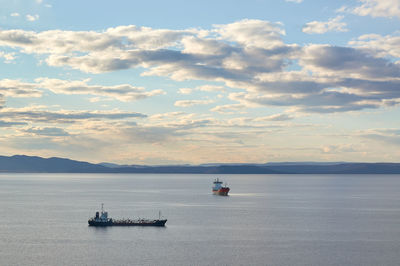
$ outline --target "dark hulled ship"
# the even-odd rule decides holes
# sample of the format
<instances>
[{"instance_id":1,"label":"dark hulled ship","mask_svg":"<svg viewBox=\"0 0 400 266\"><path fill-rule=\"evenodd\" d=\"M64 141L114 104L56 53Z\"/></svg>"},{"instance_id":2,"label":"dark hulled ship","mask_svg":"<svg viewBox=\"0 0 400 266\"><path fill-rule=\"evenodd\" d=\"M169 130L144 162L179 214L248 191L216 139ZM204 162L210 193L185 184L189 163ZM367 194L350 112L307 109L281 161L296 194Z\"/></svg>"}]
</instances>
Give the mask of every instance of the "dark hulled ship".
<instances>
[{"instance_id":1,"label":"dark hulled ship","mask_svg":"<svg viewBox=\"0 0 400 266\"><path fill-rule=\"evenodd\" d=\"M167 219L161 219L161 215L159 212L159 219L153 219L155 220L149 219L116 219L108 218L108 212L104 211L103 205L102 203L102 208L101 212L97 211L94 217L90 218L88 221L89 226L160 226L158 227L164 226L167 221Z\"/></svg>"}]
</instances>

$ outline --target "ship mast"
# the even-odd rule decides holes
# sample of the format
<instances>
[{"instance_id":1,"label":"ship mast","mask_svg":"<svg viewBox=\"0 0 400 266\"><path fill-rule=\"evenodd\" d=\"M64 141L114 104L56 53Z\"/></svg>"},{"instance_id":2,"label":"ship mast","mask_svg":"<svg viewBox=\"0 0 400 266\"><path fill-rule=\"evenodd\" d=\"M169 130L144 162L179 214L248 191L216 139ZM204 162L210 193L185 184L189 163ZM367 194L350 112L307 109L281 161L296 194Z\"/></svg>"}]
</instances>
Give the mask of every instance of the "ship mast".
<instances>
[{"instance_id":1,"label":"ship mast","mask_svg":"<svg viewBox=\"0 0 400 266\"><path fill-rule=\"evenodd\" d=\"M102 202L101 207L102 215L104 212L104 207L103 209L104 205Z\"/></svg>"}]
</instances>

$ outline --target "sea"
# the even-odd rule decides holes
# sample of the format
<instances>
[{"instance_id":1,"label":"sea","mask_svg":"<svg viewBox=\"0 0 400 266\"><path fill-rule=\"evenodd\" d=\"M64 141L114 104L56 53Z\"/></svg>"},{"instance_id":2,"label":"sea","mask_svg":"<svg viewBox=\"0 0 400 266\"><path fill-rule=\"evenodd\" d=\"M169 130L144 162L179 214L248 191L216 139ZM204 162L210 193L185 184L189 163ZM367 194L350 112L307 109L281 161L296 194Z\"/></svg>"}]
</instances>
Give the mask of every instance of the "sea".
<instances>
[{"instance_id":1,"label":"sea","mask_svg":"<svg viewBox=\"0 0 400 266\"><path fill-rule=\"evenodd\" d=\"M237 175L171 174L14 174L2 173L0 179L0 265L209 265L364 265L400 265L400 175ZM89 227L87 222L101 207L101 203L111 218L158 218L159 213L168 220L165 227ZM212 182L217 177L226 182L231 189L228 197L211 194Z\"/></svg>"}]
</instances>

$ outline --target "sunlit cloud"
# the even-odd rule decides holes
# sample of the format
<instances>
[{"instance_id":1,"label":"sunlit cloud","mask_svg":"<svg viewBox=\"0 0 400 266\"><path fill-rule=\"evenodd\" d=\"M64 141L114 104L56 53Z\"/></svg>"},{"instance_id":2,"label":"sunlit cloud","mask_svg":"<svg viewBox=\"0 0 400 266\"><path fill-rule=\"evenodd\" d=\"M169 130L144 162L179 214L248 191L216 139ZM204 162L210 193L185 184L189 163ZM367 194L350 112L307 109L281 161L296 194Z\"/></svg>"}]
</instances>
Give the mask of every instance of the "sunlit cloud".
<instances>
[{"instance_id":1,"label":"sunlit cloud","mask_svg":"<svg viewBox=\"0 0 400 266\"><path fill-rule=\"evenodd\" d=\"M129 84L121 84L112 86L92 85L87 84L91 80L74 80L74 81L46 78L37 78L34 83L22 82L18 80L10 80L8 79L0 80L0 91L4 96L19 97L40 97L42 93L41 89L47 89L57 94L82 95L96 95L115 99L121 101L128 102L164 94L164 91L160 90L147 91L142 87L135 87Z\"/></svg>"},{"instance_id":2,"label":"sunlit cloud","mask_svg":"<svg viewBox=\"0 0 400 266\"><path fill-rule=\"evenodd\" d=\"M211 109L211 111L226 114L232 114L237 112L241 112L246 109L246 105L242 104L231 104L227 105L223 105L217 106Z\"/></svg>"},{"instance_id":3,"label":"sunlit cloud","mask_svg":"<svg viewBox=\"0 0 400 266\"><path fill-rule=\"evenodd\" d=\"M366 34L359 37L349 42L350 45L366 50L370 50L372 54L380 57L384 57L391 56L395 58L400 58L400 34L394 35L388 35L384 36L377 34Z\"/></svg>"},{"instance_id":4,"label":"sunlit cloud","mask_svg":"<svg viewBox=\"0 0 400 266\"><path fill-rule=\"evenodd\" d=\"M188 107L198 105L206 105L210 104L214 102L214 100L179 100L181 101L176 101L174 105L178 107Z\"/></svg>"},{"instance_id":5,"label":"sunlit cloud","mask_svg":"<svg viewBox=\"0 0 400 266\"><path fill-rule=\"evenodd\" d=\"M98 73L140 67L144 68L143 76L163 76L175 80L199 80L222 83L224 85L204 85L192 88L182 88L177 91L182 94L189 94L194 91L223 92L230 88L245 90L253 101L240 102L247 105L296 107L303 112L341 112L386 106L390 101L395 102L398 97L395 87L399 84L400 66L381 56L388 54L397 56L397 38L387 36L381 40L375 36L375 44L364 37L353 42L353 47L346 47L312 44L302 47L295 44L284 44L282 37L285 33L282 24L256 20L244 20L224 25L216 25L208 31L196 29L180 30L155 29L143 27L125 26L110 28L103 32L44 31L39 33L20 30L0 30L0 46L12 47L26 53L41 54L48 57L44 60L51 66L68 66L86 72ZM56 93L71 94L89 94L98 96L115 98L121 101L130 101L163 94L163 90L155 90L147 92L142 88L129 85L106 86L98 85L89 85L88 81L67 81L45 78L35 80L41 86ZM309 28L309 32L322 32L326 30L344 30L340 16L324 24L322 31ZM212 103L212 100L179 100L174 104L181 107ZM286 67L291 65L296 60L302 69L298 71L287 71ZM380 50L365 49L366 46L376 46L389 40ZM356 100L340 102L337 98L351 98ZM254 100L256 93L259 100ZM300 95L293 98L293 94Z\"/></svg>"},{"instance_id":6,"label":"sunlit cloud","mask_svg":"<svg viewBox=\"0 0 400 266\"><path fill-rule=\"evenodd\" d=\"M398 34L388 35L371 34L355 37L346 45L288 43L284 23L245 19L231 23L214 25L207 29L193 28L178 30L141 27L133 25L108 28L103 31L86 31L50 30L45 31L13 30L0 30L0 61L14 63L8 67L13 67L27 59L37 62L41 69L55 70L36 78L28 74L24 80L3 77L0 81L0 139L5 150L30 153L39 148L45 154L56 155L62 153L101 160L105 157L128 161L134 158L139 162L171 161L186 162L232 161L258 161L315 158L333 159L371 151L362 144L368 140L375 145L397 141L398 133L376 130L342 136L331 136L337 123L343 123L343 113L349 116L361 115L364 109L374 114L386 110L395 110L400 103L400 40ZM344 32L348 27L342 15L327 21L312 21L302 29L307 33ZM49 99L58 99L63 95L70 95L64 103L54 102L54 106L45 106ZM30 97L43 106L21 106ZM115 83L114 71L121 71L124 81ZM155 75L154 89L144 88ZM147 105L152 98L159 106ZM81 98L77 106L69 101ZM338 119L325 119L326 113ZM135 78L126 79L126 72Z\"/></svg>"},{"instance_id":7,"label":"sunlit cloud","mask_svg":"<svg viewBox=\"0 0 400 266\"><path fill-rule=\"evenodd\" d=\"M39 15L37 14L33 15L29 14L27 15L26 16L26 20L32 22L33 22L39 19Z\"/></svg>"},{"instance_id":8,"label":"sunlit cloud","mask_svg":"<svg viewBox=\"0 0 400 266\"><path fill-rule=\"evenodd\" d=\"M383 17L395 17L400 18L400 1L398 0L358 0L363 3L362 4L362 5L356 7L352 9L351 8L352 13L362 16Z\"/></svg>"},{"instance_id":9,"label":"sunlit cloud","mask_svg":"<svg viewBox=\"0 0 400 266\"><path fill-rule=\"evenodd\" d=\"M346 28L347 24L341 21L344 17L345 16L338 16L334 18L333 18L326 22L318 21L314 21L306 23L302 30L304 33L311 34L322 34L328 32L334 31L335 32L345 32L349 30Z\"/></svg>"},{"instance_id":10,"label":"sunlit cloud","mask_svg":"<svg viewBox=\"0 0 400 266\"><path fill-rule=\"evenodd\" d=\"M3 58L5 63L12 63L15 59L15 54L14 52L10 53L6 53L2 51L0 51L0 58Z\"/></svg>"}]
</instances>

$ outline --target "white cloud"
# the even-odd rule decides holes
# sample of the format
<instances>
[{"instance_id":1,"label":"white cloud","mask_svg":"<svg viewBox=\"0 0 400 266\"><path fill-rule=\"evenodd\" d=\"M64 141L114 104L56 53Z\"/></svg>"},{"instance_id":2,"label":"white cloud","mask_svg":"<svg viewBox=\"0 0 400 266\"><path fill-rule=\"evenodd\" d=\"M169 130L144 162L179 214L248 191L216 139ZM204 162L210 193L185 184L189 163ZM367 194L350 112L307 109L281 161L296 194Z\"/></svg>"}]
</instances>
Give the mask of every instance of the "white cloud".
<instances>
[{"instance_id":1,"label":"white cloud","mask_svg":"<svg viewBox=\"0 0 400 266\"><path fill-rule=\"evenodd\" d=\"M398 0L359 0L363 4L352 9L351 10L352 13L362 16L383 17L390 17L388 18L395 17L400 18L400 1Z\"/></svg>"},{"instance_id":2,"label":"white cloud","mask_svg":"<svg viewBox=\"0 0 400 266\"><path fill-rule=\"evenodd\" d=\"M174 105L178 107L188 107L198 105L206 105L210 104L214 102L213 100L179 100L181 101L176 101Z\"/></svg>"},{"instance_id":3,"label":"white cloud","mask_svg":"<svg viewBox=\"0 0 400 266\"><path fill-rule=\"evenodd\" d=\"M321 34L332 31L341 32L345 32L349 30L346 28L347 24L340 21L345 17L341 16L336 16L338 17L333 18L326 22L316 21L309 22L304 26L302 30L304 33L311 34Z\"/></svg>"},{"instance_id":4,"label":"white cloud","mask_svg":"<svg viewBox=\"0 0 400 266\"><path fill-rule=\"evenodd\" d=\"M376 34L366 34L368 35L363 35L354 40L349 42L350 45L368 50L371 50L371 53L381 57L391 56L395 58L400 58L400 35L389 35L383 36Z\"/></svg>"},{"instance_id":5,"label":"white cloud","mask_svg":"<svg viewBox=\"0 0 400 266\"><path fill-rule=\"evenodd\" d=\"M11 97L41 97L42 92L38 89L47 89L57 94L96 95L114 99L126 102L138 100L164 94L164 91L158 90L147 91L141 87L135 87L129 84L121 84L112 86L94 85L88 85L89 79L85 80L73 80L75 81L45 78L37 78L34 83L30 83L7 79L0 80L0 94Z\"/></svg>"},{"instance_id":6,"label":"white cloud","mask_svg":"<svg viewBox=\"0 0 400 266\"><path fill-rule=\"evenodd\" d=\"M204 86L200 86L196 87L196 89L201 91L216 92L224 92L225 90L224 86L212 85L202 85Z\"/></svg>"},{"instance_id":7,"label":"white cloud","mask_svg":"<svg viewBox=\"0 0 400 266\"><path fill-rule=\"evenodd\" d=\"M246 105L240 104L228 104L230 105L225 105L217 106L211 109L211 111L220 113L225 114L232 114L238 112L242 112L242 110L246 109Z\"/></svg>"},{"instance_id":8,"label":"white cloud","mask_svg":"<svg viewBox=\"0 0 400 266\"><path fill-rule=\"evenodd\" d=\"M8 97L41 97L42 93L40 90L39 91L35 85L35 84L24 82L18 80L2 79L4 80L0 80L0 94L5 96Z\"/></svg>"},{"instance_id":9,"label":"white cloud","mask_svg":"<svg viewBox=\"0 0 400 266\"><path fill-rule=\"evenodd\" d=\"M190 94L194 91L196 90L199 91L216 92L225 92L225 88L224 86L212 85L201 85L203 86L198 86L194 88L180 88L178 92L178 93L183 94Z\"/></svg>"},{"instance_id":10,"label":"white cloud","mask_svg":"<svg viewBox=\"0 0 400 266\"><path fill-rule=\"evenodd\" d=\"M21 15L19 13L15 12L13 13L11 13L10 16L13 17L18 17Z\"/></svg>"},{"instance_id":11,"label":"white cloud","mask_svg":"<svg viewBox=\"0 0 400 266\"><path fill-rule=\"evenodd\" d=\"M108 29L102 32L86 31L65 31L57 30L38 32L19 30L0 30L0 46L14 49L20 52L41 55L50 66L69 67L86 72L99 73L139 67L144 69L143 76L163 76L175 80L199 80L219 85L209 85L192 88L180 88L179 93L189 93L195 90L222 91L233 89L241 89L243 94L231 94L230 99L236 104L247 106L278 106L292 108L305 112L342 112L397 104L400 72L400 63L395 63L398 58L397 40L394 36L375 37L376 44L366 39L358 39L353 43L354 47L348 47L312 44L301 47L295 44L285 44L281 36L285 33L280 23L256 20L243 20L225 25L217 25L209 30L194 29L180 30L156 29L133 26L122 26ZM127 101L158 95L163 92L159 90L147 92L144 89L125 84L113 86L90 85L88 81L66 81L50 79L36 80L37 86L64 94L87 94ZM197 100L177 101L176 106L191 106L197 104L211 104L210 100ZM323 30L340 29L340 16L324 24ZM233 112L227 108L212 106L216 112ZM295 63L300 71L288 71ZM387 54L396 57L389 60ZM381 49L371 49L380 45Z\"/></svg>"},{"instance_id":12,"label":"white cloud","mask_svg":"<svg viewBox=\"0 0 400 266\"><path fill-rule=\"evenodd\" d=\"M165 93L161 90L154 90L147 93L144 88L140 87L135 87L131 85L127 84L122 84L113 86L91 85L87 84L90 80L76 81L71 81L56 79L43 78L39 78L35 80L37 82L36 86L42 88L48 89L55 93L62 94L86 94L103 96L127 102L147 98Z\"/></svg>"},{"instance_id":13,"label":"white cloud","mask_svg":"<svg viewBox=\"0 0 400 266\"><path fill-rule=\"evenodd\" d=\"M281 46L283 42L280 36L285 35L285 31L282 28L282 23L273 23L266 21L245 19L240 21L229 24L223 25L214 25L216 29L214 31L218 33L222 37L220 38L239 43L245 47L251 47L272 48L277 46Z\"/></svg>"},{"instance_id":14,"label":"white cloud","mask_svg":"<svg viewBox=\"0 0 400 266\"><path fill-rule=\"evenodd\" d=\"M180 88L178 92L178 93L183 94L191 94L193 90L194 89L188 88Z\"/></svg>"},{"instance_id":15,"label":"white cloud","mask_svg":"<svg viewBox=\"0 0 400 266\"><path fill-rule=\"evenodd\" d=\"M6 60L3 62L8 63L10 63L14 61L15 59L15 54L14 52L10 53L6 53L2 51L0 51L0 58L4 58Z\"/></svg>"},{"instance_id":16,"label":"white cloud","mask_svg":"<svg viewBox=\"0 0 400 266\"><path fill-rule=\"evenodd\" d=\"M32 15L28 14L27 16L26 14L26 19L27 21L31 21L31 22L35 21L39 19L39 15L38 14Z\"/></svg>"}]
</instances>

